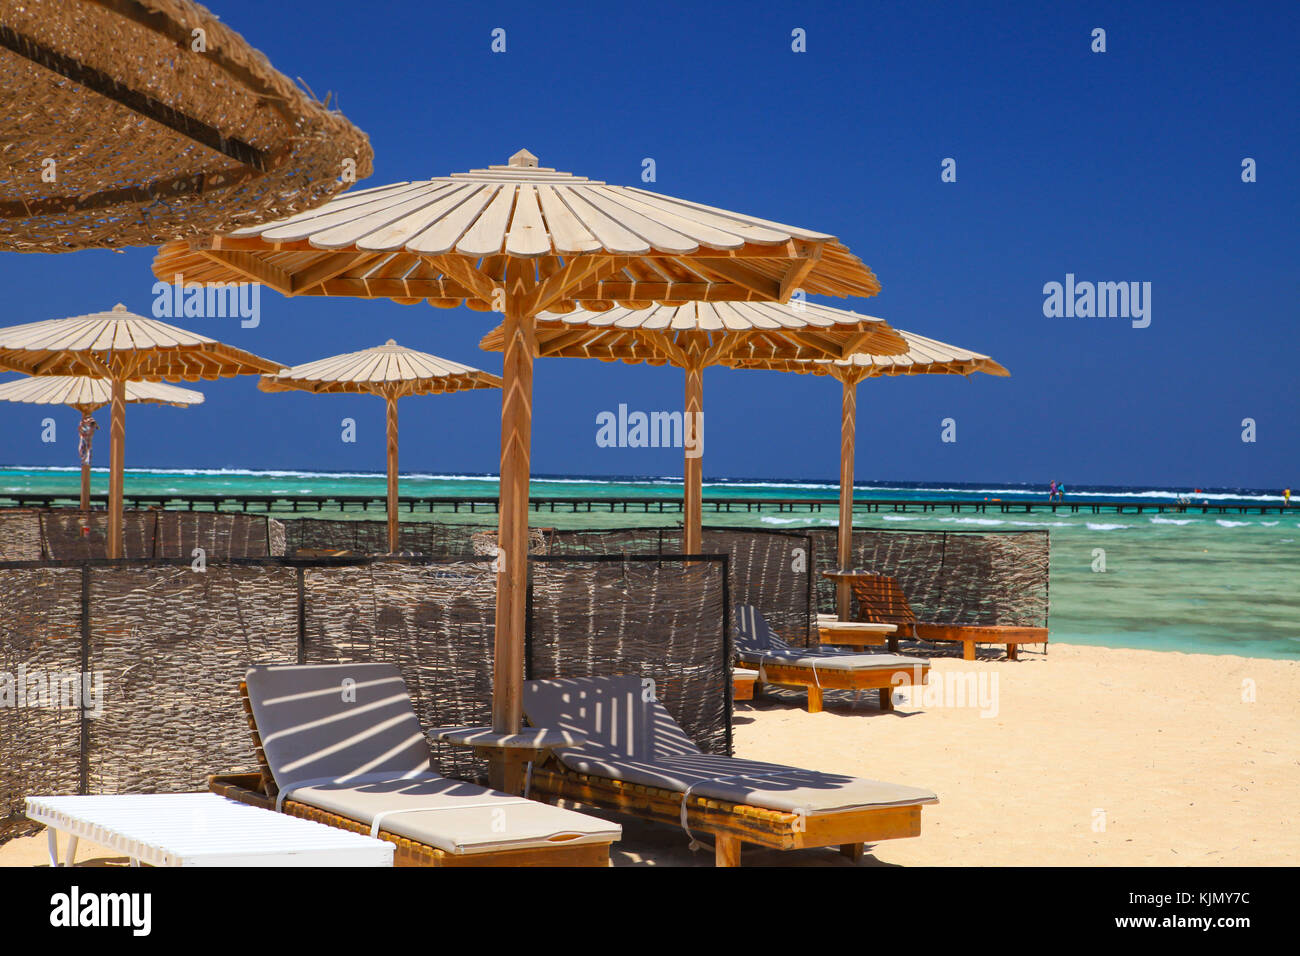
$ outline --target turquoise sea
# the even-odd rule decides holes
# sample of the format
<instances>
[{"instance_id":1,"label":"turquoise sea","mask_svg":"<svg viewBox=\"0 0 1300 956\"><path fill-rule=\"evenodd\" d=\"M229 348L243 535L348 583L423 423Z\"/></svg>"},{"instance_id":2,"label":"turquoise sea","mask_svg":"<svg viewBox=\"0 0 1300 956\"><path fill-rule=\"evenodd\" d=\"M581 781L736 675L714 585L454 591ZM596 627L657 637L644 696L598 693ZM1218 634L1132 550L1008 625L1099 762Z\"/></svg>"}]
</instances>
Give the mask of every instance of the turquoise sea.
<instances>
[{"instance_id":1,"label":"turquoise sea","mask_svg":"<svg viewBox=\"0 0 1300 956\"><path fill-rule=\"evenodd\" d=\"M996 530L1047 529L1051 536L1051 628L1053 641L1161 650L1300 659L1300 506L1280 515L1148 514L890 514L856 515L856 526L905 529ZM232 470L131 470L125 478L129 494L384 494L384 475ZM776 528L836 525L833 508L817 513L710 514L707 501L721 497L838 498L835 482L730 479L705 482L706 524ZM913 483L857 486L857 499L974 500L1044 500L1044 488L1007 483ZM1173 502L1181 496L1198 503L1281 503L1281 490L1094 487L1067 487L1067 501ZM532 482L532 495L596 497L658 496L680 499L681 479L540 476ZM0 492L76 494L79 478L76 469L0 468ZM495 495L496 481L492 475L403 475L400 492L405 495ZM534 524L560 528L679 524L680 514L556 513L534 515ZM404 519L494 524L493 514L438 514L403 516ZM1093 571L1095 548L1105 550L1106 572ZM106 474L96 468L94 491L106 489ZM347 517L379 519L375 510Z\"/></svg>"}]
</instances>

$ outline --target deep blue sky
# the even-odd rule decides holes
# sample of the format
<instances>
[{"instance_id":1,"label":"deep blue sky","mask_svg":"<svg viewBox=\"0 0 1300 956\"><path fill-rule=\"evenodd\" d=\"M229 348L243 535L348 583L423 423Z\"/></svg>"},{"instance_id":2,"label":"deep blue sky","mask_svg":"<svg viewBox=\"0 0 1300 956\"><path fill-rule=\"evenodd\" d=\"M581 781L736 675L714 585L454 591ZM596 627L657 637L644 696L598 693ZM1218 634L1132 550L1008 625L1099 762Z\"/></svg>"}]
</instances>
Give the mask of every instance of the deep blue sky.
<instances>
[{"instance_id":1,"label":"deep blue sky","mask_svg":"<svg viewBox=\"0 0 1300 956\"><path fill-rule=\"evenodd\" d=\"M1288 4L851 4L605 4L563 12L564 5L213 1L210 6L286 74L337 96L344 113L371 136L377 168L364 187L496 164L525 146L550 167L638 186L643 157L657 161L656 191L837 234L880 275L884 292L869 300L834 300L908 329L994 355L1014 376L869 381L860 388L858 479L1252 486L1300 485L1296 368L1300 5ZM128 466L383 469L382 402L360 398L260 394L252 378L202 385L209 402L198 410L132 409L128 415ZM717 370L706 373L706 476L832 477L837 473L839 390L832 379ZM235 320L191 320L197 330L290 365L389 339L496 371L500 357L476 349L493 316L376 301L287 299L266 291L260 328L243 330ZM541 359L535 373L534 472L680 475L679 451L598 449L594 416L621 403L644 410L681 408L680 370ZM149 313L152 249L52 256L0 254L5 325L104 309L118 301ZM489 392L402 402L404 471L496 471L500 398ZM1152 282L1152 325L1134 330L1126 320L1044 318L1042 285L1070 273L1087 280ZM38 409L0 403L0 463L75 464L74 412L59 417L66 441L41 445ZM340 443L338 421L349 414L361 425L356 445ZM1108 52L1090 53L1092 28L1106 28ZM958 442L940 442L942 418L958 420ZM492 28L507 29L507 53L489 51ZM957 183L939 182L944 157L957 159ZM1258 183L1241 182L1242 158L1258 161ZM1257 420L1257 443L1239 440L1244 417ZM807 30L807 53L790 51L793 28Z\"/></svg>"}]
</instances>

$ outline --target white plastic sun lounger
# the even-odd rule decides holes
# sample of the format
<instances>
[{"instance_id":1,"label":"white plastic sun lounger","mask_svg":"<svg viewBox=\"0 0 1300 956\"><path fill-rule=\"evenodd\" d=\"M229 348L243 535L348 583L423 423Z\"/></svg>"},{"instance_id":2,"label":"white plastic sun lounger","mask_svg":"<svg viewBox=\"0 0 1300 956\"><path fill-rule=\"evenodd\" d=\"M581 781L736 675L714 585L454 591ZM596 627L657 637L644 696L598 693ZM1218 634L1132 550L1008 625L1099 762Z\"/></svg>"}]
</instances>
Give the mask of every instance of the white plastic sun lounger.
<instances>
[{"instance_id":1,"label":"white plastic sun lounger","mask_svg":"<svg viewBox=\"0 0 1300 956\"><path fill-rule=\"evenodd\" d=\"M524 710L530 724L573 732L585 738L584 744L559 751L531 776L533 792L554 799L563 798L683 826L694 845L693 832L714 833L717 865L738 865L743 841L783 849L836 845L853 860L861 858L864 842L919 835L921 806L938 801L933 792L908 786L703 753L636 676L525 681Z\"/></svg>"},{"instance_id":2,"label":"white plastic sun lounger","mask_svg":"<svg viewBox=\"0 0 1300 956\"><path fill-rule=\"evenodd\" d=\"M394 849L391 843L232 801L210 793L181 793L86 796L36 796L26 798L26 816L47 826L51 865L58 866L58 833L68 835L64 866L73 865L79 840L86 839L128 857L132 863L163 867L261 866L392 866Z\"/></svg>"},{"instance_id":3,"label":"white plastic sun lounger","mask_svg":"<svg viewBox=\"0 0 1300 956\"><path fill-rule=\"evenodd\" d=\"M248 670L244 685L262 769L261 775L223 775L212 778L211 789L222 795L378 837L396 844L396 865L608 865L609 844L621 835L619 826L585 815L439 775L431 769L429 747L398 669L385 663L257 667Z\"/></svg>"},{"instance_id":4,"label":"white plastic sun lounger","mask_svg":"<svg viewBox=\"0 0 1300 956\"><path fill-rule=\"evenodd\" d=\"M751 605L737 605L735 609L737 658L739 665L758 670L757 685L765 683L805 687L808 695L808 713L817 713L823 709L823 693L824 689L878 690L881 710L893 710L892 692L897 687L915 684L926 684L931 664L926 659L887 654L862 653L830 647L797 648L789 644L774 633L759 610Z\"/></svg>"}]
</instances>

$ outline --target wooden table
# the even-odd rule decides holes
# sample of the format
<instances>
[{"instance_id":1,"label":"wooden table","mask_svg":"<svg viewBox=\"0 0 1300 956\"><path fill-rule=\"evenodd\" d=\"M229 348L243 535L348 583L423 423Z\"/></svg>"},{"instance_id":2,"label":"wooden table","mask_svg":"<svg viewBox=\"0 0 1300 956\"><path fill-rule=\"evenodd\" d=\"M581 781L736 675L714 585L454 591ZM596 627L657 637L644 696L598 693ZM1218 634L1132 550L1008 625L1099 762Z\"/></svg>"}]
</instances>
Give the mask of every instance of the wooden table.
<instances>
[{"instance_id":1,"label":"wooden table","mask_svg":"<svg viewBox=\"0 0 1300 956\"><path fill-rule=\"evenodd\" d=\"M567 731L542 728L526 728L518 734L497 734L489 727L433 728L428 735L431 740L473 748L475 755L492 760L500 760L504 767L503 780L491 782L495 788L514 795L526 795L528 765L542 763L556 749L578 746L585 742L586 737Z\"/></svg>"},{"instance_id":2,"label":"wooden table","mask_svg":"<svg viewBox=\"0 0 1300 956\"><path fill-rule=\"evenodd\" d=\"M819 642L823 645L861 647L885 645L897 630L898 625L849 621L826 621L818 620Z\"/></svg>"}]
</instances>

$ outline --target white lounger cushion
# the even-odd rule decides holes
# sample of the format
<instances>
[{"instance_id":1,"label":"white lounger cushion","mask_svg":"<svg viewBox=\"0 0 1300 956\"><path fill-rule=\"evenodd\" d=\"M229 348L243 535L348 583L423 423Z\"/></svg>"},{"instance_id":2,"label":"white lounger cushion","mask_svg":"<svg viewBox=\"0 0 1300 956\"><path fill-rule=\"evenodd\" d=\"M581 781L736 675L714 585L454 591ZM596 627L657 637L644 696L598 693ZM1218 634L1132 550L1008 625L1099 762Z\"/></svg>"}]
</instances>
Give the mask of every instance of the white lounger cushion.
<instances>
[{"instance_id":1,"label":"white lounger cushion","mask_svg":"<svg viewBox=\"0 0 1300 956\"><path fill-rule=\"evenodd\" d=\"M293 790L291 799L371 825L379 814L379 828L457 855L523 848L539 845L608 843L618 839L622 828L597 818L432 774L413 779L311 785Z\"/></svg>"},{"instance_id":2,"label":"white lounger cushion","mask_svg":"<svg viewBox=\"0 0 1300 956\"><path fill-rule=\"evenodd\" d=\"M680 744L685 735L657 700L645 700L639 677L610 677L525 682L524 711L532 725L568 730L586 736L588 743L557 753L564 766L575 772L781 811L813 814L874 807L915 805L937 802L937 796L929 791L877 781L727 757L706 755L691 743L689 751Z\"/></svg>"},{"instance_id":3,"label":"white lounger cushion","mask_svg":"<svg viewBox=\"0 0 1300 956\"><path fill-rule=\"evenodd\" d=\"M245 674L249 697L268 763L282 796L372 825L379 814L381 829L454 853L469 853L561 843L611 842L620 836L622 828L596 818L440 776L430 768L429 747L398 669L386 663L255 667Z\"/></svg>"}]
</instances>

